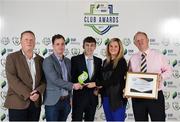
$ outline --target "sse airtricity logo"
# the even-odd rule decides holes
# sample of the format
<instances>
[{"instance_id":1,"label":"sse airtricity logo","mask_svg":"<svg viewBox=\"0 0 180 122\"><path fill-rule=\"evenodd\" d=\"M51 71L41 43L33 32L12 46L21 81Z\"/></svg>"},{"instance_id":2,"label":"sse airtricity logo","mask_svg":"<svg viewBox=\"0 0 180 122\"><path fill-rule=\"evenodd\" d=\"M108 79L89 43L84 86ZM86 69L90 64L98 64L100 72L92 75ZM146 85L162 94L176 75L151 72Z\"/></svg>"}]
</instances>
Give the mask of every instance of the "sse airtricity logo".
<instances>
[{"instance_id":1,"label":"sse airtricity logo","mask_svg":"<svg viewBox=\"0 0 180 122\"><path fill-rule=\"evenodd\" d=\"M108 2L96 2L98 3L91 4L90 7L90 13L85 13L84 16L84 25L92 28L97 34L102 35L106 33L113 27L118 26L119 20L119 16L118 18L119 13L113 13L113 5L111 4L106 3Z\"/></svg>"}]
</instances>

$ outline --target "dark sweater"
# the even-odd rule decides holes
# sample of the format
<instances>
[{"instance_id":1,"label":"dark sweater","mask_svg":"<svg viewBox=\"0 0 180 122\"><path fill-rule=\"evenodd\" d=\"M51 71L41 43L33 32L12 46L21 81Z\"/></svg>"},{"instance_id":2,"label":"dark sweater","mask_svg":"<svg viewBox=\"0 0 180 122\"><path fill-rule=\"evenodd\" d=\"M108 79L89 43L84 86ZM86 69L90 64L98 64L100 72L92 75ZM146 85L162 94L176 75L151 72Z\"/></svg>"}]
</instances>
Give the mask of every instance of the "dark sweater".
<instances>
[{"instance_id":1,"label":"dark sweater","mask_svg":"<svg viewBox=\"0 0 180 122\"><path fill-rule=\"evenodd\" d=\"M113 61L110 61L107 65L106 60L104 61L102 71L102 81L97 83L97 86L103 86L102 90L101 88L101 93L102 97L106 97L105 96L109 97L110 105L112 111L116 111L115 110L123 105L126 105L127 101L127 99L123 98L123 90L125 87L125 80L124 76L125 77L127 72L127 68L128 70L126 60L123 58L121 58L118 63L115 69L113 69Z\"/></svg>"}]
</instances>

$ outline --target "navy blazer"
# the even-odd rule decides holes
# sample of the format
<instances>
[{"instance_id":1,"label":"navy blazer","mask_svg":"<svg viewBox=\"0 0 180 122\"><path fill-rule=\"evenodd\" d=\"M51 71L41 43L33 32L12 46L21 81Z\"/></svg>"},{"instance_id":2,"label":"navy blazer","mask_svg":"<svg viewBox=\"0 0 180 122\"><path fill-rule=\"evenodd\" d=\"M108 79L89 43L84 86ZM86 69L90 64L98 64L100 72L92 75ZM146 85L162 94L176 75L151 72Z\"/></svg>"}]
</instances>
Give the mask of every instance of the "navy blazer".
<instances>
[{"instance_id":1,"label":"navy blazer","mask_svg":"<svg viewBox=\"0 0 180 122\"><path fill-rule=\"evenodd\" d=\"M88 74L88 70L86 65L85 56L84 54L80 54L82 55L75 56L71 58L71 63L72 71L71 69L72 81L73 83L77 83L78 81L78 76L84 72L82 71L86 71ZM96 82L100 80L101 73L101 69L102 61L101 59L95 56L93 56L94 64L94 71L91 78L92 79L88 78L84 83L92 82Z\"/></svg>"},{"instance_id":2,"label":"navy blazer","mask_svg":"<svg viewBox=\"0 0 180 122\"><path fill-rule=\"evenodd\" d=\"M73 90L73 105L75 105L85 103L86 103L88 99L89 100L91 101L91 105L96 105L98 104L98 100L97 96L95 96L93 92L94 92L94 88L91 88L83 87L83 89L77 90ZM78 76L84 72L82 71L86 71L88 74L88 70L86 65L85 56L84 54L80 54L82 55L75 56L71 58L71 73L72 81L73 83L77 83L78 81ZM99 82L101 79L101 70L102 60L99 58L95 56L93 56L94 64L94 71L91 78L92 79L88 78L84 83L93 82ZM82 102L79 102L80 101Z\"/></svg>"}]
</instances>

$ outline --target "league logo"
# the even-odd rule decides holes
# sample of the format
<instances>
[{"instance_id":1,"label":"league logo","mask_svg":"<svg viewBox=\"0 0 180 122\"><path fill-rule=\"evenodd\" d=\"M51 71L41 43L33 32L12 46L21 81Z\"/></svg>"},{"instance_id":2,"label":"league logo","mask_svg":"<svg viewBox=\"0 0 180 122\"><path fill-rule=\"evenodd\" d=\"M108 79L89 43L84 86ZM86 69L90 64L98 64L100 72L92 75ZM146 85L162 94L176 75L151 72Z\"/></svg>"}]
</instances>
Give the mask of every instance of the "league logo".
<instances>
[{"instance_id":1,"label":"league logo","mask_svg":"<svg viewBox=\"0 0 180 122\"><path fill-rule=\"evenodd\" d=\"M170 42L171 41L167 38L161 41L161 42L164 46L168 46Z\"/></svg>"},{"instance_id":2,"label":"league logo","mask_svg":"<svg viewBox=\"0 0 180 122\"><path fill-rule=\"evenodd\" d=\"M64 56L67 56L69 54L69 50L67 49L65 49L64 54Z\"/></svg>"},{"instance_id":3,"label":"league logo","mask_svg":"<svg viewBox=\"0 0 180 122\"><path fill-rule=\"evenodd\" d=\"M106 33L113 27L115 27L119 25L119 16L118 18L119 13L114 13L113 10L113 5L111 4L106 3L108 2L97 2L95 3L90 5L90 13L85 13L84 16L84 25L92 28L97 34L102 35Z\"/></svg>"},{"instance_id":4,"label":"league logo","mask_svg":"<svg viewBox=\"0 0 180 122\"><path fill-rule=\"evenodd\" d=\"M180 111L180 104L177 102L173 102L172 105L174 110L178 111L179 109Z\"/></svg>"},{"instance_id":5,"label":"league logo","mask_svg":"<svg viewBox=\"0 0 180 122\"><path fill-rule=\"evenodd\" d=\"M79 53L80 55L80 49L76 48L72 48L71 50L71 54L74 56L78 55Z\"/></svg>"},{"instance_id":6,"label":"league logo","mask_svg":"<svg viewBox=\"0 0 180 122\"><path fill-rule=\"evenodd\" d=\"M164 91L163 93L166 100L170 97L170 92Z\"/></svg>"},{"instance_id":7,"label":"league logo","mask_svg":"<svg viewBox=\"0 0 180 122\"><path fill-rule=\"evenodd\" d=\"M20 41L18 37L12 37L12 41L15 46L19 46L20 45Z\"/></svg>"},{"instance_id":8,"label":"league logo","mask_svg":"<svg viewBox=\"0 0 180 122\"><path fill-rule=\"evenodd\" d=\"M51 39L47 37L44 37L42 41L43 44L47 46L51 43Z\"/></svg>"},{"instance_id":9,"label":"league logo","mask_svg":"<svg viewBox=\"0 0 180 122\"><path fill-rule=\"evenodd\" d=\"M96 42L99 47L102 43L102 39L100 38L96 38Z\"/></svg>"},{"instance_id":10,"label":"league logo","mask_svg":"<svg viewBox=\"0 0 180 122\"><path fill-rule=\"evenodd\" d=\"M131 40L128 38L124 38L122 42L125 46L127 46L131 44Z\"/></svg>"},{"instance_id":11,"label":"league logo","mask_svg":"<svg viewBox=\"0 0 180 122\"><path fill-rule=\"evenodd\" d=\"M6 61L5 59L1 59L1 64L4 68L5 67Z\"/></svg>"},{"instance_id":12,"label":"league logo","mask_svg":"<svg viewBox=\"0 0 180 122\"><path fill-rule=\"evenodd\" d=\"M9 37L4 37L1 39L1 43L4 45L6 45L10 43Z\"/></svg>"},{"instance_id":13,"label":"league logo","mask_svg":"<svg viewBox=\"0 0 180 122\"><path fill-rule=\"evenodd\" d=\"M170 108L170 104L171 103L167 102L165 104L165 110L168 110Z\"/></svg>"},{"instance_id":14,"label":"league logo","mask_svg":"<svg viewBox=\"0 0 180 122\"><path fill-rule=\"evenodd\" d=\"M180 78L180 74L178 70L173 70L173 74L172 72L173 77L177 79Z\"/></svg>"}]
</instances>

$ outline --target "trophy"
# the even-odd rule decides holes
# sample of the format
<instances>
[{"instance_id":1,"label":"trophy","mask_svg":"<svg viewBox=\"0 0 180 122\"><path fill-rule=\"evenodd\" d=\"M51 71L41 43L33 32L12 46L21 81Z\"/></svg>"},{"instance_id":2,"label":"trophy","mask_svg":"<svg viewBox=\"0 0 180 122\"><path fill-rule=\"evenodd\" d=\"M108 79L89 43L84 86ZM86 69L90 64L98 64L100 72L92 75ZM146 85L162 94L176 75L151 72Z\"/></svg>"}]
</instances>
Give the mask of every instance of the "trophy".
<instances>
[{"instance_id":1,"label":"trophy","mask_svg":"<svg viewBox=\"0 0 180 122\"><path fill-rule=\"evenodd\" d=\"M83 85L84 84L84 80L85 82L88 78L88 73L86 71L82 71L84 72L78 76L78 82Z\"/></svg>"}]
</instances>

